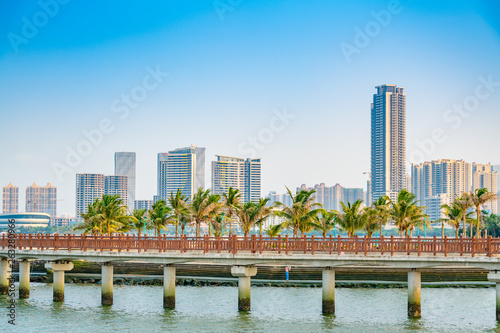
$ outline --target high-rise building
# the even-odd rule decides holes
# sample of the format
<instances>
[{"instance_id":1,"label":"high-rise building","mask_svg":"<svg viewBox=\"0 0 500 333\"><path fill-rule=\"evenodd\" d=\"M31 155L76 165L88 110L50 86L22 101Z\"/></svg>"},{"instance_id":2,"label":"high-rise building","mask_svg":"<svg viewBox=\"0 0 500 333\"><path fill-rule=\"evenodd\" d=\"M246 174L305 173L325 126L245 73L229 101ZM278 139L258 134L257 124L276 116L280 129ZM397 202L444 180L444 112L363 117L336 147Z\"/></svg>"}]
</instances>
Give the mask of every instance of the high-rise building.
<instances>
[{"instance_id":1,"label":"high-rise building","mask_svg":"<svg viewBox=\"0 0 500 333\"><path fill-rule=\"evenodd\" d=\"M34 182L33 185L26 187L26 194L25 211L28 212L45 213L49 214L52 218L57 216L57 188L51 185L50 183L43 187L37 186Z\"/></svg>"},{"instance_id":2,"label":"high-rise building","mask_svg":"<svg viewBox=\"0 0 500 333\"><path fill-rule=\"evenodd\" d=\"M76 213L75 215L77 219L80 219L81 217L80 213L86 213L88 210L88 205L93 202L99 197L100 199L105 192L105 176L101 174L76 174Z\"/></svg>"},{"instance_id":3,"label":"high-rise building","mask_svg":"<svg viewBox=\"0 0 500 333\"><path fill-rule=\"evenodd\" d=\"M134 207L139 210L141 209L145 209L147 211L152 210L153 200L135 200Z\"/></svg>"},{"instance_id":4,"label":"high-rise building","mask_svg":"<svg viewBox=\"0 0 500 333\"><path fill-rule=\"evenodd\" d=\"M114 157L115 167L115 176L127 176L127 201L123 202L128 206L130 210L134 209L135 194L136 176L136 152L116 152Z\"/></svg>"},{"instance_id":5,"label":"high-rise building","mask_svg":"<svg viewBox=\"0 0 500 333\"><path fill-rule=\"evenodd\" d=\"M472 163L472 170L473 173L472 178L472 182L473 192L477 189L486 188L490 192L497 193L498 189L497 185L498 177L497 173L493 169L492 164L485 164L487 165ZM491 212L498 215L498 200L493 201L489 202L483 206L483 209Z\"/></svg>"},{"instance_id":6,"label":"high-rise building","mask_svg":"<svg viewBox=\"0 0 500 333\"><path fill-rule=\"evenodd\" d=\"M105 176L104 189L104 194L109 195L119 195L125 205L128 201L128 194L129 190L128 183L128 176Z\"/></svg>"},{"instance_id":7,"label":"high-rise building","mask_svg":"<svg viewBox=\"0 0 500 333\"><path fill-rule=\"evenodd\" d=\"M443 209L441 209L442 205L450 203L450 199L448 194L438 194L425 199L423 203L426 208L426 212L428 215L430 221L435 221L441 218L445 218Z\"/></svg>"},{"instance_id":8,"label":"high-rise building","mask_svg":"<svg viewBox=\"0 0 500 333\"><path fill-rule=\"evenodd\" d=\"M261 159L247 159L217 155L217 161L212 161L212 191L216 194L220 194L227 193L228 189L231 187L240 191L242 201L247 202L251 201L258 202L261 195Z\"/></svg>"},{"instance_id":9,"label":"high-rise building","mask_svg":"<svg viewBox=\"0 0 500 333\"><path fill-rule=\"evenodd\" d=\"M165 153L158 153L158 169L157 196L162 199L166 200L171 193L175 193L177 189L181 189L182 193L190 199L200 187L205 187L205 148L200 148L193 145L191 147L181 148Z\"/></svg>"},{"instance_id":10,"label":"high-rise building","mask_svg":"<svg viewBox=\"0 0 500 333\"><path fill-rule=\"evenodd\" d=\"M441 217L434 208L429 208L431 204L435 206L439 201L443 204L449 204L456 197L470 191L471 187L471 165L462 160L444 159L412 165L412 183L411 190L415 195L420 204L427 207L426 213L431 216L431 222Z\"/></svg>"},{"instance_id":11,"label":"high-rise building","mask_svg":"<svg viewBox=\"0 0 500 333\"><path fill-rule=\"evenodd\" d=\"M297 188L297 192L301 190L307 190L305 191L315 190L315 202L322 204L323 208L327 210L331 210L342 211L342 207L341 202L346 203L348 200L351 204L358 200L362 200L365 207L366 205L365 201L366 197L366 192L361 188L345 188L339 184L329 187L323 183L315 185L313 188L307 187L304 183L301 187Z\"/></svg>"},{"instance_id":12,"label":"high-rise building","mask_svg":"<svg viewBox=\"0 0 500 333\"><path fill-rule=\"evenodd\" d=\"M8 185L3 187L2 213L6 214L13 213L17 213L19 209L19 189L17 186L13 186L10 182Z\"/></svg>"},{"instance_id":13,"label":"high-rise building","mask_svg":"<svg viewBox=\"0 0 500 333\"><path fill-rule=\"evenodd\" d=\"M373 97L373 102L371 106L371 187L372 192L371 200L375 200L384 195L388 196L394 200L399 192L405 187L406 178L406 96L402 88L395 85L389 85L385 84L376 87L377 92Z\"/></svg>"}]
</instances>

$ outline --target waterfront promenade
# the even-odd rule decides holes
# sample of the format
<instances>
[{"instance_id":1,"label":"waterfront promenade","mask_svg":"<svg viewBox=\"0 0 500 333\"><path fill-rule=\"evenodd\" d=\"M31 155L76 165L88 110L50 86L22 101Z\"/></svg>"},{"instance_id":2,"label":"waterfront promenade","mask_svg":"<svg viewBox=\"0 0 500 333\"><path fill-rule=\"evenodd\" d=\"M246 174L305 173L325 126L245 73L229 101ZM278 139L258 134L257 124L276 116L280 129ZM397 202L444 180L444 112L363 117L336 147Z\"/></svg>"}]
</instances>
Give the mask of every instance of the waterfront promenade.
<instances>
[{"instance_id":1,"label":"waterfront promenade","mask_svg":"<svg viewBox=\"0 0 500 333\"><path fill-rule=\"evenodd\" d=\"M378 238L356 237L352 238L278 237L273 238L254 236L246 238L234 236L226 237L140 237L127 235L106 236L68 235L26 235L18 234L15 238L15 258L19 263L19 294L21 298L29 298L30 260L47 260L46 267L54 272L54 301L64 301L64 272L73 269L73 261L85 261L102 263L101 289L101 300L103 305L113 304L113 262L132 261L155 263L163 266L164 308L175 308L175 285L176 267L183 264L200 262L230 265L232 275L238 278L238 309L244 311L250 310L250 278L258 273L255 265L299 265L322 268L322 295L323 313L335 313L335 269L341 267L384 267L408 270L408 317L420 317L421 313L421 269L432 267L449 267L455 269L462 267L477 267L491 271L487 278L497 285L497 319L500 319L500 272L500 239L490 237L485 239L425 238L410 238L382 237ZM0 240L0 291L5 292L10 274L8 266L9 250L9 239L4 235Z\"/></svg>"}]
</instances>

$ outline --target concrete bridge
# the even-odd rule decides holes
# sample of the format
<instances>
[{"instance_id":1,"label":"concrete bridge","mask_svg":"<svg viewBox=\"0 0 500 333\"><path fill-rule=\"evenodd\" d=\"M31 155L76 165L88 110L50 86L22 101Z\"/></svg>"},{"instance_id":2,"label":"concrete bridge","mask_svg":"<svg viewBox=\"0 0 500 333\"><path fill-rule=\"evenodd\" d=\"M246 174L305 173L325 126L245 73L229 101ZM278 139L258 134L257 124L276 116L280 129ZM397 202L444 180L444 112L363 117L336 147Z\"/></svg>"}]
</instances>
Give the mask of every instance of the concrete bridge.
<instances>
[{"instance_id":1,"label":"concrete bridge","mask_svg":"<svg viewBox=\"0 0 500 333\"><path fill-rule=\"evenodd\" d=\"M488 279L496 284L496 317L500 321L500 239L493 238L479 239L423 238L357 238L319 238L309 237L297 238L281 237L273 238L253 236L249 238L237 237L160 237L61 235L16 235L10 239L5 234L0 240L0 293L6 293L9 288L9 259L19 261L19 298L29 298L30 260L47 260L46 268L54 271L53 298L55 302L64 301L64 273L73 269L73 261L88 261L102 264L102 305L113 304L113 263L123 261L147 262L163 265L164 281L164 308L175 308L175 288L176 266L189 263L217 263L231 266L231 274L238 278L238 307L240 311L250 311L250 278L258 273L255 265L301 265L322 268L323 313L335 313L335 270L341 267L383 267L408 270L408 316L421 317L421 269L435 267L465 268L476 267L489 270Z\"/></svg>"}]
</instances>

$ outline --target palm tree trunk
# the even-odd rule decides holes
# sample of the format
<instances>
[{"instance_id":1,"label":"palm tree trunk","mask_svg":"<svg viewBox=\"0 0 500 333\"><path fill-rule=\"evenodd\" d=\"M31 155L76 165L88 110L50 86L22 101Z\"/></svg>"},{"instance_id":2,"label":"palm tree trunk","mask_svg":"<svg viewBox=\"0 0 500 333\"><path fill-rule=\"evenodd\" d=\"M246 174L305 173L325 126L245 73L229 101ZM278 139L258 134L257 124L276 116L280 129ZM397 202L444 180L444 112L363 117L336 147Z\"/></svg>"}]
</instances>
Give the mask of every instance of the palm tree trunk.
<instances>
[{"instance_id":1,"label":"palm tree trunk","mask_svg":"<svg viewBox=\"0 0 500 333\"><path fill-rule=\"evenodd\" d=\"M178 237L178 228L179 218L179 214L177 217L176 224L175 233L175 237Z\"/></svg>"},{"instance_id":2,"label":"palm tree trunk","mask_svg":"<svg viewBox=\"0 0 500 333\"><path fill-rule=\"evenodd\" d=\"M444 238L444 222L442 222L441 231L442 231L441 234L442 238Z\"/></svg>"},{"instance_id":3,"label":"palm tree trunk","mask_svg":"<svg viewBox=\"0 0 500 333\"><path fill-rule=\"evenodd\" d=\"M467 237L466 230L466 215L464 210L463 214L462 219L463 217L463 233L462 233L465 239Z\"/></svg>"},{"instance_id":4,"label":"palm tree trunk","mask_svg":"<svg viewBox=\"0 0 500 333\"><path fill-rule=\"evenodd\" d=\"M459 238L459 228L460 227L456 228L456 238Z\"/></svg>"},{"instance_id":5,"label":"palm tree trunk","mask_svg":"<svg viewBox=\"0 0 500 333\"><path fill-rule=\"evenodd\" d=\"M477 221L477 234L476 232L477 238L481 238L480 231L480 216L481 218L480 206L478 206L476 207Z\"/></svg>"}]
</instances>

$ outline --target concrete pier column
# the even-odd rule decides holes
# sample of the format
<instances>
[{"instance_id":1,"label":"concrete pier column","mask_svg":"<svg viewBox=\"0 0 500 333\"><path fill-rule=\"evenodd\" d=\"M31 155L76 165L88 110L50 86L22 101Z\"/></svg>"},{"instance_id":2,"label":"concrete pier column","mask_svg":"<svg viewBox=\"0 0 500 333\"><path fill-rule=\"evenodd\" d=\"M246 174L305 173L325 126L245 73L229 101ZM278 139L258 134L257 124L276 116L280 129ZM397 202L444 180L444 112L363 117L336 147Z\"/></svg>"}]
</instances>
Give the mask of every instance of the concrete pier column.
<instances>
[{"instance_id":1,"label":"concrete pier column","mask_svg":"<svg viewBox=\"0 0 500 333\"><path fill-rule=\"evenodd\" d=\"M175 308L175 294L176 272L176 268L172 266L167 265L163 267L164 273L164 277L163 286L164 284L163 306L164 308L173 309Z\"/></svg>"},{"instance_id":2,"label":"concrete pier column","mask_svg":"<svg viewBox=\"0 0 500 333\"><path fill-rule=\"evenodd\" d=\"M101 305L113 305L113 266L109 261L108 263L103 263L102 267L101 288Z\"/></svg>"},{"instance_id":3,"label":"concrete pier column","mask_svg":"<svg viewBox=\"0 0 500 333\"><path fill-rule=\"evenodd\" d=\"M231 275L238 277L238 311L250 311L251 306L251 291L250 293L251 285L251 277L256 275L257 271L257 267L243 266L231 266Z\"/></svg>"},{"instance_id":4,"label":"concrete pier column","mask_svg":"<svg viewBox=\"0 0 500 333\"><path fill-rule=\"evenodd\" d=\"M408 271L408 316L412 318L417 318L421 317L421 272L414 270Z\"/></svg>"},{"instance_id":5,"label":"concrete pier column","mask_svg":"<svg viewBox=\"0 0 500 333\"><path fill-rule=\"evenodd\" d=\"M488 281L496 283L496 317L497 321L500 321L500 273L495 271L494 272L490 272L488 275Z\"/></svg>"},{"instance_id":6,"label":"concrete pier column","mask_svg":"<svg viewBox=\"0 0 500 333\"><path fill-rule=\"evenodd\" d=\"M0 295L4 295L8 294L8 292L10 285L11 270L8 259L1 259L0 262Z\"/></svg>"},{"instance_id":7,"label":"concrete pier column","mask_svg":"<svg viewBox=\"0 0 500 333\"><path fill-rule=\"evenodd\" d=\"M335 271L332 267L328 267L322 271L322 312L325 314L335 314Z\"/></svg>"},{"instance_id":8,"label":"concrete pier column","mask_svg":"<svg viewBox=\"0 0 500 333\"><path fill-rule=\"evenodd\" d=\"M58 261L54 262L50 262L45 264L45 268L48 269L53 270L53 302L60 302L64 301L64 291L65 275L65 271L69 271L73 269L73 263L68 261Z\"/></svg>"},{"instance_id":9,"label":"concrete pier column","mask_svg":"<svg viewBox=\"0 0 500 333\"><path fill-rule=\"evenodd\" d=\"M25 299L29 298L30 290L30 262L27 260L21 260L23 261L19 261L19 298L21 299Z\"/></svg>"}]
</instances>

